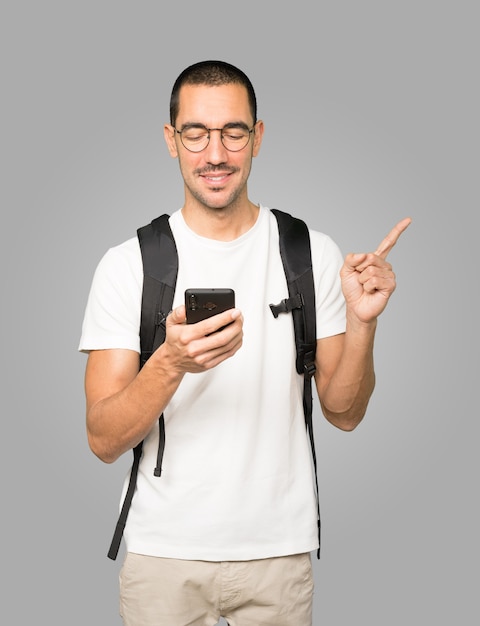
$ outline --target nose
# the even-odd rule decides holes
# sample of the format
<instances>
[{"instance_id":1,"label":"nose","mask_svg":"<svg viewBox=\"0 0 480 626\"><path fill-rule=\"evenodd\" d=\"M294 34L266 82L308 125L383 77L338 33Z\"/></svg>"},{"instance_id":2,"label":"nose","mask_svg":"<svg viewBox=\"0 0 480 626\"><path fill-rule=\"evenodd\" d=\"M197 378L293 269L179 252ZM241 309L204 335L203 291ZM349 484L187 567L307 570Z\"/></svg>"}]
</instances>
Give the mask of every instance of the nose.
<instances>
[{"instance_id":1,"label":"nose","mask_svg":"<svg viewBox=\"0 0 480 626\"><path fill-rule=\"evenodd\" d=\"M225 162L227 155L226 156L227 151L225 147L222 142L220 129L214 129L210 131L210 138L208 146L205 150L206 154L206 159L211 163L219 164Z\"/></svg>"}]
</instances>

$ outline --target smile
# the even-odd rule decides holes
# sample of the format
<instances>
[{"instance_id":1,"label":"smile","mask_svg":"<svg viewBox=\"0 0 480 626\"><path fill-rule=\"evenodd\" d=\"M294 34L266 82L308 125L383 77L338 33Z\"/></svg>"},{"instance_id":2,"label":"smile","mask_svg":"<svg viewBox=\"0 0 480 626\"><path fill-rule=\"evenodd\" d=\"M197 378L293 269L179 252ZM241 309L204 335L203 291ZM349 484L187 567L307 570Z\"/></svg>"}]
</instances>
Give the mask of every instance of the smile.
<instances>
[{"instance_id":1,"label":"smile","mask_svg":"<svg viewBox=\"0 0 480 626\"><path fill-rule=\"evenodd\" d=\"M202 178L208 182L217 183L223 182L227 180L231 173L227 173L225 174L215 176L203 175L202 174Z\"/></svg>"}]
</instances>

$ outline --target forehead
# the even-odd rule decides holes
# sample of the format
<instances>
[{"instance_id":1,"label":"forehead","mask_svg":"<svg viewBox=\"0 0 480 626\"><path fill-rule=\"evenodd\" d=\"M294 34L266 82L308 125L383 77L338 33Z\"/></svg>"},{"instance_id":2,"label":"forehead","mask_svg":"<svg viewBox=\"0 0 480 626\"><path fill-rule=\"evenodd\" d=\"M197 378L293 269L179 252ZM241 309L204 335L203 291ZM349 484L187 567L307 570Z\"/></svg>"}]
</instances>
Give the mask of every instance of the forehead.
<instances>
[{"instance_id":1,"label":"forehead","mask_svg":"<svg viewBox=\"0 0 480 626\"><path fill-rule=\"evenodd\" d=\"M177 125L195 122L213 128L218 128L229 122L236 121L243 121L249 126L253 121L249 105L247 89L241 84L231 84L218 86L200 85L187 85L181 87L179 95L179 107L177 119Z\"/></svg>"}]
</instances>

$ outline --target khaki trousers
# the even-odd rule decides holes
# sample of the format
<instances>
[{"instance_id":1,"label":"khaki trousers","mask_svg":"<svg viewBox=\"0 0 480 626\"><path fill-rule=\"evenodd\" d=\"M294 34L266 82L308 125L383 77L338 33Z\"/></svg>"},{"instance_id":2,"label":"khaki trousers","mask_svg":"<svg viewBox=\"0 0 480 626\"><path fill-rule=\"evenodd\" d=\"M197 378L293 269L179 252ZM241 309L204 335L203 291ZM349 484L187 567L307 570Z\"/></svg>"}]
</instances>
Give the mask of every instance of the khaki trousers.
<instances>
[{"instance_id":1,"label":"khaki trousers","mask_svg":"<svg viewBox=\"0 0 480 626\"><path fill-rule=\"evenodd\" d=\"M192 561L161 558L128 553L120 573L120 612L125 626L215 626L222 616L231 626L312 626L313 579L310 553L290 556L248 561L220 562Z\"/></svg>"}]
</instances>

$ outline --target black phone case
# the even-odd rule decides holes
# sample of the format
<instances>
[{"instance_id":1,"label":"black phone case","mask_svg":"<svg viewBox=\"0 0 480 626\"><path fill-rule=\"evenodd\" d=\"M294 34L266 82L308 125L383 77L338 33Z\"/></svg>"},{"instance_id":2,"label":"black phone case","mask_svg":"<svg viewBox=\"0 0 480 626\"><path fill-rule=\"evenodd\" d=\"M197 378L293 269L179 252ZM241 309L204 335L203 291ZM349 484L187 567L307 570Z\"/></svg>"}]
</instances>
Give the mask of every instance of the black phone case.
<instances>
[{"instance_id":1,"label":"black phone case","mask_svg":"<svg viewBox=\"0 0 480 626\"><path fill-rule=\"evenodd\" d=\"M233 289L227 288L190 288L185 291L185 296L186 316L188 324L195 323L218 314L222 312L235 307L235 295Z\"/></svg>"}]
</instances>

